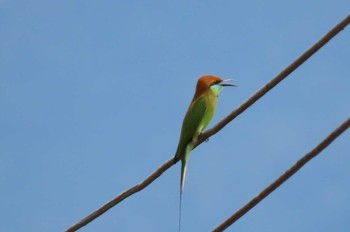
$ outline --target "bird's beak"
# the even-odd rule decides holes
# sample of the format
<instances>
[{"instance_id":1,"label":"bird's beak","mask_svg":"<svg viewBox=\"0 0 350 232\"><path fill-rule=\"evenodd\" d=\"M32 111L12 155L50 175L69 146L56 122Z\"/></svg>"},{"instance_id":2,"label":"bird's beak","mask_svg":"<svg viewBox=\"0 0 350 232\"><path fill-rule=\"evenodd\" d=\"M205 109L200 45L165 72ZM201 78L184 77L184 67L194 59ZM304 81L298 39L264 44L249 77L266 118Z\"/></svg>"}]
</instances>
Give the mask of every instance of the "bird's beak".
<instances>
[{"instance_id":1,"label":"bird's beak","mask_svg":"<svg viewBox=\"0 0 350 232\"><path fill-rule=\"evenodd\" d=\"M229 82L233 81L233 79L225 79L227 80L223 80L219 85L224 86L237 86L237 85L226 83Z\"/></svg>"}]
</instances>

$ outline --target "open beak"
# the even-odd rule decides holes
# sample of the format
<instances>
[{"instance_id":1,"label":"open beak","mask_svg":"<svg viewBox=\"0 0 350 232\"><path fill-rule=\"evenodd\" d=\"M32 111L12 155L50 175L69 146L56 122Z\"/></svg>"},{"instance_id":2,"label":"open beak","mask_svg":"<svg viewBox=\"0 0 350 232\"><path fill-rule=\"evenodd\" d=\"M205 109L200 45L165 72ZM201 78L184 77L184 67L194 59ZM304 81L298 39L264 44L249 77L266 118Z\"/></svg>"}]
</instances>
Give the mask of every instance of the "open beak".
<instances>
[{"instance_id":1,"label":"open beak","mask_svg":"<svg viewBox=\"0 0 350 232\"><path fill-rule=\"evenodd\" d=\"M226 82L230 82L234 80L232 79L225 79L227 80L223 80L219 85L224 86L236 86L238 85L231 84Z\"/></svg>"}]
</instances>

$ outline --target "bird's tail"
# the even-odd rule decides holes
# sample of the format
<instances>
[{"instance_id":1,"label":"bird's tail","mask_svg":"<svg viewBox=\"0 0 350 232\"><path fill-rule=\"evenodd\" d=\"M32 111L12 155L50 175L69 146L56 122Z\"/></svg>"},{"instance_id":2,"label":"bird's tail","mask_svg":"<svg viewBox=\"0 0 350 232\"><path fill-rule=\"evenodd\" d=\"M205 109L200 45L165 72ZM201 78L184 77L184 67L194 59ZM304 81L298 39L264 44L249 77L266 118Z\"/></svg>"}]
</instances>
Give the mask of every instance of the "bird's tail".
<instances>
[{"instance_id":1,"label":"bird's tail","mask_svg":"<svg viewBox=\"0 0 350 232\"><path fill-rule=\"evenodd\" d=\"M182 162L181 171L180 188L180 194L179 211L179 232L181 231L181 222L182 214L181 216L182 210L182 197L184 186L185 179L186 173L187 164L187 160L184 160L183 158Z\"/></svg>"},{"instance_id":2,"label":"bird's tail","mask_svg":"<svg viewBox=\"0 0 350 232\"><path fill-rule=\"evenodd\" d=\"M180 186L180 197L179 214L179 232L181 229L181 221L182 203L182 196L184 188L185 179L186 175L187 163L190 153L193 147L191 143L187 145L184 153L182 157L181 158L181 169Z\"/></svg>"},{"instance_id":3,"label":"bird's tail","mask_svg":"<svg viewBox=\"0 0 350 232\"><path fill-rule=\"evenodd\" d=\"M186 175L187 164L187 160L184 160L183 158L182 162L181 171L180 186L180 194L181 196L184 188L184 184Z\"/></svg>"}]
</instances>

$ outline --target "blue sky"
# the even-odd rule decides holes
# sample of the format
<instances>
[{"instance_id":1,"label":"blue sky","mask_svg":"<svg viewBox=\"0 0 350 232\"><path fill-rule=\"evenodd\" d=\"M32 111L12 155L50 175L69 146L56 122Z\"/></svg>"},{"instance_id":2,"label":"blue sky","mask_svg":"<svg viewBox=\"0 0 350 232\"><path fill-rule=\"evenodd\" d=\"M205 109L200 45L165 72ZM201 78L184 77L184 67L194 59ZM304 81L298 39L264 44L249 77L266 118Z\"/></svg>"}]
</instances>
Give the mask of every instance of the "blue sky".
<instances>
[{"instance_id":1,"label":"blue sky","mask_svg":"<svg viewBox=\"0 0 350 232\"><path fill-rule=\"evenodd\" d=\"M227 78L234 78L239 87L223 90L211 126L227 114L278 73L349 13L350 2L345 0L311 1L83 1L34 1L1 0L0 5L0 204L0 231L62 231L129 187L139 182L174 154L178 141L182 120L193 94L197 78L204 74L212 74ZM183 201L183 231L209 231L250 199L320 141L350 115L350 29L346 28L329 43L284 81L207 142L193 151L189 162ZM320 155L240 220L226 231L349 231L350 199L350 134L348 130ZM180 167L178 163L144 190L124 201L85 227L80 231L177 231Z\"/></svg>"}]
</instances>

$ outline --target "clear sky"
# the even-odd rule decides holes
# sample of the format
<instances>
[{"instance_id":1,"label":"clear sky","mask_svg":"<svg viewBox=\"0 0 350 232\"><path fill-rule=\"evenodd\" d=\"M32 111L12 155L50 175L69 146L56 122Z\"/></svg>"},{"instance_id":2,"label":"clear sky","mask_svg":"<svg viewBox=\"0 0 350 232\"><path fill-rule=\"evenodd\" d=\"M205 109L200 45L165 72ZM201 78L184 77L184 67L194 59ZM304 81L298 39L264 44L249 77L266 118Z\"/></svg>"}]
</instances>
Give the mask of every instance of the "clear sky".
<instances>
[{"instance_id":1,"label":"clear sky","mask_svg":"<svg viewBox=\"0 0 350 232\"><path fill-rule=\"evenodd\" d=\"M174 154L178 141L182 120L192 97L197 78L205 73L236 80L237 88L227 88L221 93L212 125L234 109L296 58L350 12L350 0L242 1L48 1L0 0L0 232L62 231L117 195L143 179ZM350 30L349 26L284 81L207 142L193 151L189 162L183 200L182 231L209 231L259 192L320 141L350 115ZM350 131L347 131L327 149L227 231L291 232L298 231L350 231ZM85 227L80 231L178 231L178 219L180 163L171 168L147 188L124 201Z\"/></svg>"}]
</instances>

